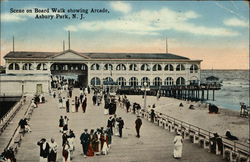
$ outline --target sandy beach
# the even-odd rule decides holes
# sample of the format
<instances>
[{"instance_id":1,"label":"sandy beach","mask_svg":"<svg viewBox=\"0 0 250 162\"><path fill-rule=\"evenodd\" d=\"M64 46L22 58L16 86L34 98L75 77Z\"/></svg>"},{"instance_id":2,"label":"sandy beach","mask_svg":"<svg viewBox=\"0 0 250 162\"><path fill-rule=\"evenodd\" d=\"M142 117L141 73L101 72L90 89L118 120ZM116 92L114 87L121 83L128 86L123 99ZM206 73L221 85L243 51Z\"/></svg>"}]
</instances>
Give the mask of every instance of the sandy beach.
<instances>
[{"instance_id":1,"label":"sandy beach","mask_svg":"<svg viewBox=\"0 0 250 162\"><path fill-rule=\"evenodd\" d=\"M156 106L155 111L157 111L170 116L191 124L212 132L216 132L223 137L228 128L231 132L231 133L239 138L239 142L246 143L249 138L249 118L243 118L239 116L239 111L235 111L221 108L219 110L220 114L208 114L208 110L205 106L198 103L179 100L173 98L161 97L158 101L155 96L147 96L147 108L150 104L151 108L154 103ZM132 102L137 102L143 107L144 103L144 99L140 96L128 95L128 99ZM194 110L189 109L190 104L194 105ZM183 103L184 106L180 108L178 104Z\"/></svg>"}]
</instances>

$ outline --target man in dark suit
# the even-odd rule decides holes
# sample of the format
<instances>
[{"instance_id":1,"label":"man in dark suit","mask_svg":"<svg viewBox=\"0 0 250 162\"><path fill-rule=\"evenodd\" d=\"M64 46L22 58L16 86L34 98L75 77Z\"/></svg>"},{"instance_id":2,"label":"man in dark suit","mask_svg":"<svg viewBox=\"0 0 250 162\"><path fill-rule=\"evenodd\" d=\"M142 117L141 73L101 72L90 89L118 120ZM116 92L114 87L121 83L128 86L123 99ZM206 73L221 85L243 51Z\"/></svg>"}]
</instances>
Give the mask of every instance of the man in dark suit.
<instances>
[{"instance_id":1,"label":"man in dark suit","mask_svg":"<svg viewBox=\"0 0 250 162\"><path fill-rule=\"evenodd\" d=\"M111 116L110 116L107 123L107 127L110 128L111 133L113 136L113 128L115 123L115 119Z\"/></svg>"},{"instance_id":2,"label":"man in dark suit","mask_svg":"<svg viewBox=\"0 0 250 162\"><path fill-rule=\"evenodd\" d=\"M120 116L118 121L119 135L120 139L122 136L122 130L124 126L124 122L122 118Z\"/></svg>"},{"instance_id":3,"label":"man in dark suit","mask_svg":"<svg viewBox=\"0 0 250 162\"><path fill-rule=\"evenodd\" d=\"M66 104L66 112L69 113L69 105L70 107L69 99L67 99Z\"/></svg>"},{"instance_id":4,"label":"man in dark suit","mask_svg":"<svg viewBox=\"0 0 250 162\"><path fill-rule=\"evenodd\" d=\"M135 126L137 134L136 138L137 137L140 138L140 128L142 124L142 119L141 121L140 116L137 116L137 118L135 122Z\"/></svg>"},{"instance_id":5,"label":"man in dark suit","mask_svg":"<svg viewBox=\"0 0 250 162\"><path fill-rule=\"evenodd\" d=\"M88 133L88 129L86 129L85 128L84 133L81 134L80 139L82 145L84 157L87 157L88 146L90 141L90 135Z\"/></svg>"},{"instance_id":6,"label":"man in dark suit","mask_svg":"<svg viewBox=\"0 0 250 162\"><path fill-rule=\"evenodd\" d=\"M40 147L40 162L46 161L47 162L49 153L49 145L46 141L46 139L42 138L41 140L37 142L37 145L41 146Z\"/></svg>"}]
</instances>

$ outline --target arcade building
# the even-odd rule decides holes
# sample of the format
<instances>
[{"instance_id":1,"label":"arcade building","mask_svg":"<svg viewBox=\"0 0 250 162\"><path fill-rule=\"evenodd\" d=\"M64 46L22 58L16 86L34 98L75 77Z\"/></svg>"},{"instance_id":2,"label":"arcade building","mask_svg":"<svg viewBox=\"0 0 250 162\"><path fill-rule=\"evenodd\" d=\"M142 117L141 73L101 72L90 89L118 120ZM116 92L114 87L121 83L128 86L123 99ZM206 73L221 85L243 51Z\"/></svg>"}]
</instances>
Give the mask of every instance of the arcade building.
<instances>
[{"instance_id":1,"label":"arcade building","mask_svg":"<svg viewBox=\"0 0 250 162\"><path fill-rule=\"evenodd\" d=\"M40 93L47 93L51 91L53 80L59 76L68 79L75 80L77 84L74 86L81 87L108 86L115 85L120 87L118 88L141 88L146 86L149 88L160 88L165 86L178 85L200 84L200 64L202 60L192 60L188 58L168 53L81 53L70 49L62 52L35 52L13 51L7 53L4 57L6 64L6 73L0 76L0 95L16 95Z\"/></svg>"}]
</instances>

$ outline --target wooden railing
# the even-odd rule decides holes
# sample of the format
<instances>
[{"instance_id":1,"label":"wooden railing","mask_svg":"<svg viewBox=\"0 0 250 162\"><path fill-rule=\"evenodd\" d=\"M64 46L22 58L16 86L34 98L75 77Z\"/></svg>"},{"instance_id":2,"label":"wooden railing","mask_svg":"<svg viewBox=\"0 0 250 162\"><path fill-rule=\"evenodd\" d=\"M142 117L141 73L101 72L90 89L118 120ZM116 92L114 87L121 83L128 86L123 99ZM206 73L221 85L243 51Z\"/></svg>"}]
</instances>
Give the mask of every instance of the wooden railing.
<instances>
[{"instance_id":1,"label":"wooden railing","mask_svg":"<svg viewBox=\"0 0 250 162\"><path fill-rule=\"evenodd\" d=\"M167 115L159 112L155 111L156 117L155 115L154 121L157 125L172 132L175 132L180 131L185 140L186 139L190 139L192 143L196 143L200 145L202 148L207 149L211 152L211 138L213 137L213 133L204 129L188 123ZM222 136L220 136L222 140L223 146L223 152L220 152L217 144L215 153L218 155L222 155L225 160L228 161L232 161L249 162L250 160L249 158L250 154L250 145L243 144L238 142L232 141ZM151 121L150 112L146 110L142 109L142 110L138 112L140 116L146 119L147 120Z\"/></svg>"},{"instance_id":2,"label":"wooden railing","mask_svg":"<svg viewBox=\"0 0 250 162\"><path fill-rule=\"evenodd\" d=\"M18 150L18 147L20 147L22 138L24 136L25 132L21 132L21 129L19 125L18 124L10 139L8 143L5 148L6 149L10 148L11 146L16 154ZM31 103L31 100L30 102L27 109L24 114L23 118L27 118L28 120L30 119L33 112L34 108Z\"/></svg>"},{"instance_id":3,"label":"wooden railing","mask_svg":"<svg viewBox=\"0 0 250 162\"><path fill-rule=\"evenodd\" d=\"M0 136L6 128L14 117L15 117L16 113L19 111L22 106L26 101L26 98L27 97L23 96L22 97L13 107L9 109L7 113L0 119Z\"/></svg>"}]
</instances>

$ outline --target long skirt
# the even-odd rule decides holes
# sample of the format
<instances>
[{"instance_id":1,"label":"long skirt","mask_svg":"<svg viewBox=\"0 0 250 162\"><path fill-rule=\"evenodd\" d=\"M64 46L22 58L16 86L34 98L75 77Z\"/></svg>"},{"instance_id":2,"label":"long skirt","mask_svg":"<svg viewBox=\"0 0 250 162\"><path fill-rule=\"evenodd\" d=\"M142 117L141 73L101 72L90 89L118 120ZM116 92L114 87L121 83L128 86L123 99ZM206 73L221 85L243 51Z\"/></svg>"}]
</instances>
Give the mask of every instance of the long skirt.
<instances>
[{"instance_id":1,"label":"long skirt","mask_svg":"<svg viewBox=\"0 0 250 162\"><path fill-rule=\"evenodd\" d=\"M174 148L174 158L181 158L182 156L182 147L184 146L180 145L175 145Z\"/></svg>"},{"instance_id":2,"label":"long skirt","mask_svg":"<svg viewBox=\"0 0 250 162\"><path fill-rule=\"evenodd\" d=\"M75 106L71 106L71 112L75 112L76 110L75 111Z\"/></svg>"},{"instance_id":3,"label":"long skirt","mask_svg":"<svg viewBox=\"0 0 250 162\"><path fill-rule=\"evenodd\" d=\"M93 149L92 144L89 144L88 151L87 152L87 156L94 156L94 152Z\"/></svg>"},{"instance_id":4,"label":"long skirt","mask_svg":"<svg viewBox=\"0 0 250 162\"><path fill-rule=\"evenodd\" d=\"M49 154L48 158L48 162L56 162L57 153L56 153L53 151L52 150Z\"/></svg>"},{"instance_id":5,"label":"long skirt","mask_svg":"<svg viewBox=\"0 0 250 162\"><path fill-rule=\"evenodd\" d=\"M68 138L68 140L70 148L69 149L71 152L74 151L74 140L76 139L72 138Z\"/></svg>"},{"instance_id":6,"label":"long skirt","mask_svg":"<svg viewBox=\"0 0 250 162\"><path fill-rule=\"evenodd\" d=\"M40 156L39 162L47 162L48 159Z\"/></svg>"},{"instance_id":7,"label":"long skirt","mask_svg":"<svg viewBox=\"0 0 250 162\"><path fill-rule=\"evenodd\" d=\"M108 153L108 147L106 142L104 142L102 149L102 153L103 155L107 155Z\"/></svg>"},{"instance_id":8,"label":"long skirt","mask_svg":"<svg viewBox=\"0 0 250 162\"><path fill-rule=\"evenodd\" d=\"M70 158L70 153L71 152L67 151L67 155L65 155L67 156L63 155L63 162L70 162L71 160L70 161L71 156Z\"/></svg>"},{"instance_id":9,"label":"long skirt","mask_svg":"<svg viewBox=\"0 0 250 162\"><path fill-rule=\"evenodd\" d=\"M117 124L114 129L114 134L115 136L119 136L119 128Z\"/></svg>"},{"instance_id":10,"label":"long skirt","mask_svg":"<svg viewBox=\"0 0 250 162\"><path fill-rule=\"evenodd\" d=\"M107 115L109 114L109 109L104 109L104 114Z\"/></svg>"}]
</instances>

